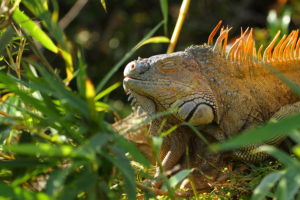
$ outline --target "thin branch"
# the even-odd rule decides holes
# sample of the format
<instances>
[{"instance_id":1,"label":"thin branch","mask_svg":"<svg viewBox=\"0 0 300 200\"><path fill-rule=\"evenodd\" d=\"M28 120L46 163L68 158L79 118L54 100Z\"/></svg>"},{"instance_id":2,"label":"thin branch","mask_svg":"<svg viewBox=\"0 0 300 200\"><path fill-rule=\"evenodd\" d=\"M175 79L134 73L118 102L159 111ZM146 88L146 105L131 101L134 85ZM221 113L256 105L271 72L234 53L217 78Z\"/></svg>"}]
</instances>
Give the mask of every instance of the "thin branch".
<instances>
[{"instance_id":1,"label":"thin branch","mask_svg":"<svg viewBox=\"0 0 300 200\"><path fill-rule=\"evenodd\" d=\"M79 13L86 4L89 1L87 0L77 0L76 2L66 15L59 21L59 26L63 29L65 29L74 19Z\"/></svg>"},{"instance_id":2,"label":"thin branch","mask_svg":"<svg viewBox=\"0 0 300 200\"><path fill-rule=\"evenodd\" d=\"M172 36L167 53L172 53L174 50L178 40L182 26L186 17L189 8L190 2L190 0L183 0L180 10L178 18Z\"/></svg>"}]
</instances>

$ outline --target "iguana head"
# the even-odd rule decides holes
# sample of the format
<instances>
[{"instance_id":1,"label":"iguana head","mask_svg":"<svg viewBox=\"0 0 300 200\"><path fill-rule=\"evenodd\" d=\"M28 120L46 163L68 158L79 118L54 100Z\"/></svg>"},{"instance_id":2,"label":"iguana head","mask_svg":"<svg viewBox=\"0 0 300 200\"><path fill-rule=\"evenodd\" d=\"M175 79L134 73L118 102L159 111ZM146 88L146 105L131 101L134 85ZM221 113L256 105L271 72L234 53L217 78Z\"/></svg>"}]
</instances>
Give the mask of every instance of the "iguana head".
<instances>
[{"instance_id":1,"label":"iguana head","mask_svg":"<svg viewBox=\"0 0 300 200\"><path fill-rule=\"evenodd\" d=\"M126 67L124 71L124 79L123 84L126 92L130 94L130 97L134 97L137 106L141 106L142 109L150 114L171 109L177 110L173 117L177 122L186 121L196 125L208 124L216 120L217 107L214 96L205 77L200 72L199 65L190 51L187 50L170 54L165 54L153 56L149 58L140 59L130 62Z\"/></svg>"}]
</instances>

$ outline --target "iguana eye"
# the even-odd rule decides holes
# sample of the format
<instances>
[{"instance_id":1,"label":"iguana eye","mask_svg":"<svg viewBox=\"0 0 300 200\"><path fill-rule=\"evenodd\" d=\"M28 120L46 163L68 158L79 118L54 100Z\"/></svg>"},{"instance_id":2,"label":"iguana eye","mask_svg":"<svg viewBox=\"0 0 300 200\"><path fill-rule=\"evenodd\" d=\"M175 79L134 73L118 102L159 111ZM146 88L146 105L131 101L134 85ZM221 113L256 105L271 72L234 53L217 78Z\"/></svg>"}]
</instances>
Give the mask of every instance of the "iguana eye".
<instances>
[{"instance_id":1,"label":"iguana eye","mask_svg":"<svg viewBox=\"0 0 300 200\"><path fill-rule=\"evenodd\" d=\"M175 57L173 57L165 58L157 62L156 65L157 70L163 73L173 73L177 71L183 66L182 59L181 57L177 56Z\"/></svg>"}]
</instances>

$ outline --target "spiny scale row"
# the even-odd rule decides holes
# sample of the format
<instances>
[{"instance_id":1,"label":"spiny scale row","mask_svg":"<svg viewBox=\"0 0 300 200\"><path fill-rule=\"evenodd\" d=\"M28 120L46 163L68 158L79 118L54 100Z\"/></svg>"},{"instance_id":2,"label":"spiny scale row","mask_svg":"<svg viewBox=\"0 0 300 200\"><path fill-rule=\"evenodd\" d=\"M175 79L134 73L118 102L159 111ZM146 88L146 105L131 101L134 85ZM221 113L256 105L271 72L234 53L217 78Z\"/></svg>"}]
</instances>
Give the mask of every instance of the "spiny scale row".
<instances>
[{"instance_id":1,"label":"spiny scale row","mask_svg":"<svg viewBox=\"0 0 300 200\"><path fill-rule=\"evenodd\" d=\"M213 47L213 51L218 51L227 57L235 61L246 61L261 60L266 63L282 62L291 60L292 61L296 60L300 60L300 39L298 38L299 30L292 31L289 35L285 35L281 38L277 44L276 43L280 34L279 30L273 39L264 51L262 56L263 45L261 45L257 51L253 37L253 29L247 28L244 32L242 31L240 37L236 39L232 46L227 50L228 33L232 29L227 27L225 28L221 28L220 33ZM222 21L220 21L213 30L209 36L208 41L208 45L212 46L214 37L220 28Z\"/></svg>"}]
</instances>

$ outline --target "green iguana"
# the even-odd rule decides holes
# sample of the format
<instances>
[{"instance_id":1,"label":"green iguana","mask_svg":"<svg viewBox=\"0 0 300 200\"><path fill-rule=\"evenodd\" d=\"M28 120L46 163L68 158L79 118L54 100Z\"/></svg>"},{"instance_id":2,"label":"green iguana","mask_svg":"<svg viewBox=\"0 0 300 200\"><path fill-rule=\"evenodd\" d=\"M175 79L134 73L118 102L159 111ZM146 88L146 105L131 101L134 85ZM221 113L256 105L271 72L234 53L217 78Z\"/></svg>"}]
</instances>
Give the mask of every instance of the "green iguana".
<instances>
[{"instance_id":1,"label":"green iguana","mask_svg":"<svg viewBox=\"0 0 300 200\"><path fill-rule=\"evenodd\" d=\"M285 35L276 43L280 34L280 30L262 54L262 47L257 51L255 47L255 42L252 37L252 29L245 30L229 49L227 44L229 28L222 28L219 36L213 45L213 39L221 25L221 21L210 34L207 45L192 46L183 51L167 54L158 55L130 62L125 68L123 85L126 92L132 100L135 107L139 108L148 115L172 109L177 111L165 117L167 120L162 131L167 130L174 125L184 122L188 122L197 128L206 138L210 142L216 142L223 141L236 135L246 129L261 125L271 118L281 118L300 111L299 99L285 83L264 67L265 64L271 66L296 83L300 84L300 75L299 71L300 61L300 39L298 39L298 31L292 31L289 35ZM191 165L209 174L213 174L214 169L210 164L217 164L224 161L224 155L209 153L207 146L188 126L181 126L164 138L160 156L164 169L169 170L179 163L184 168L186 158L185 149L189 147L189 159L192 163ZM252 151L256 146L248 146L228 154L233 158L249 162L259 162L268 156L263 153L252 154ZM152 121L149 127L151 135L157 135L163 119L159 118ZM279 144L284 138L274 138L269 144Z\"/></svg>"}]
</instances>

